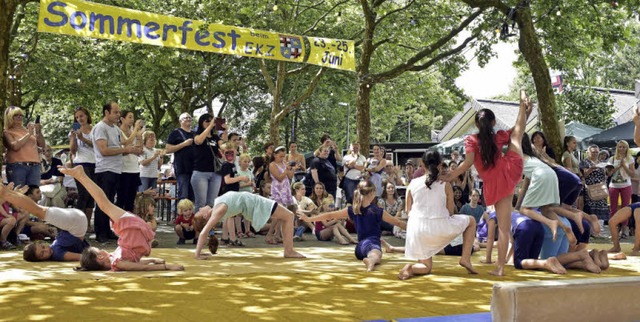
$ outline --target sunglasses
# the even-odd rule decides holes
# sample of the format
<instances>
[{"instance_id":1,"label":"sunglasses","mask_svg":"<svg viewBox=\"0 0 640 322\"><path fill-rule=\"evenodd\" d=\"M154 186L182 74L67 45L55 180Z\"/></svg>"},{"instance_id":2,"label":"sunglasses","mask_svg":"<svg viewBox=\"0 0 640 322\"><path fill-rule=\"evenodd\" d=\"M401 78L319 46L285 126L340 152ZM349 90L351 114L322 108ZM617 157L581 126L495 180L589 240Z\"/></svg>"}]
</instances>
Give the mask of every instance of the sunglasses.
<instances>
[{"instance_id":1,"label":"sunglasses","mask_svg":"<svg viewBox=\"0 0 640 322\"><path fill-rule=\"evenodd\" d=\"M233 151L227 151L223 154L226 156L232 156L236 153Z\"/></svg>"}]
</instances>

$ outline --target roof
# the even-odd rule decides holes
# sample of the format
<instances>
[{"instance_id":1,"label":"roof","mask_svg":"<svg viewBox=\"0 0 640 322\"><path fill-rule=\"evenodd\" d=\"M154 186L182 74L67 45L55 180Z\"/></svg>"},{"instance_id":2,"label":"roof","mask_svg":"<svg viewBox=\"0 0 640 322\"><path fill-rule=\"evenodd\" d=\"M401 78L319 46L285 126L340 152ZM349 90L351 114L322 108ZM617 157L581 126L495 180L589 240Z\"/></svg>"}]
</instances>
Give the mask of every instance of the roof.
<instances>
[{"instance_id":1,"label":"roof","mask_svg":"<svg viewBox=\"0 0 640 322\"><path fill-rule=\"evenodd\" d=\"M467 134L473 133L475 129L474 119L476 112L483 108L487 108L492 110L496 116L496 124L495 128L498 130L506 130L512 127L515 123L517 116L520 103L507 101L486 99L472 99L464 105L463 110L455 115L443 128L437 135L437 141L442 142ZM538 122L537 118L538 114L536 105L527 122L526 132L534 130Z\"/></svg>"},{"instance_id":2,"label":"roof","mask_svg":"<svg viewBox=\"0 0 640 322\"><path fill-rule=\"evenodd\" d=\"M633 91L614 89L603 88L595 87L591 88L600 93L608 93L613 100L614 107L614 111L612 117L615 123L619 125L628 122L632 120L637 102L639 101L635 96L635 92Z\"/></svg>"},{"instance_id":3,"label":"roof","mask_svg":"<svg viewBox=\"0 0 640 322\"><path fill-rule=\"evenodd\" d=\"M599 133L603 131L603 129L598 128L587 125L576 121L573 121L565 125L565 134L568 135L574 136L578 142L582 141L583 139Z\"/></svg>"}]
</instances>

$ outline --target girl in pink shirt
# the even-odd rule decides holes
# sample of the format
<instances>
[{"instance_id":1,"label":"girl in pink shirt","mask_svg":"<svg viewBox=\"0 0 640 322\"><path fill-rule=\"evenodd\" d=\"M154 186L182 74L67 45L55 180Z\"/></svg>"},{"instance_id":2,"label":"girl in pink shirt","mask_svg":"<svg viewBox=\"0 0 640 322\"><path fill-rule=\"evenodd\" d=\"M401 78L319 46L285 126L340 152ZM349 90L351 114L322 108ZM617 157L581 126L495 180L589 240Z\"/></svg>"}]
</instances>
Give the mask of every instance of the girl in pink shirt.
<instances>
[{"instance_id":1,"label":"girl in pink shirt","mask_svg":"<svg viewBox=\"0 0 640 322\"><path fill-rule=\"evenodd\" d=\"M136 215L126 212L109 201L104 192L85 174L81 165L71 169L60 167L60 171L66 175L70 175L83 185L95 200L99 207L109 216L113 223L113 229L119 237L117 249L112 253L94 247L86 248L81 255L80 266L76 270L89 270L138 271L173 270L184 270L183 265L166 264L164 260L152 258L142 259L142 257L150 255L151 243L154 239L155 233L145 221Z\"/></svg>"}]
</instances>

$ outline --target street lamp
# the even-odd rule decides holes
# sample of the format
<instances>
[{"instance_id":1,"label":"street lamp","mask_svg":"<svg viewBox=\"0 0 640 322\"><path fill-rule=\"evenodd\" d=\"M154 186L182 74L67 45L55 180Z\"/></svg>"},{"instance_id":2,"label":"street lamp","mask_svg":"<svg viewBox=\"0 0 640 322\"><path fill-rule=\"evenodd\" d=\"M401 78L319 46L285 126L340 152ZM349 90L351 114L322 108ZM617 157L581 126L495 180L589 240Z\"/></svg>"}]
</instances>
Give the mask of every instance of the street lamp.
<instances>
[{"instance_id":1,"label":"street lamp","mask_svg":"<svg viewBox=\"0 0 640 322\"><path fill-rule=\"evenodd\" d=\"M347 129L346 136L347 134L346 143L346 149L349 149L350 147L350 104L345 102L339 102L338 105L343 106L347 106L347 111L348 109L347 116Z\"/></svg>"}]
</instances>

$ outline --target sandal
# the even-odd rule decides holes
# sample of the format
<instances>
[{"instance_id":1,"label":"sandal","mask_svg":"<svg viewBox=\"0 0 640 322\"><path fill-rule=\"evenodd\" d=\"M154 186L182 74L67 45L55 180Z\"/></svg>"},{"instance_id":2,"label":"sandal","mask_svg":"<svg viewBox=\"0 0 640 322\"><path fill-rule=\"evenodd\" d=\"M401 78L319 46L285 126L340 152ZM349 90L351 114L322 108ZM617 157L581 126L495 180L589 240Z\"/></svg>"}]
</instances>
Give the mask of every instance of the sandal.
<instances>
[{"instance_id":1,"label":"sandal","mask_svg":"<svg viewBox=\"0 0 640 322\"><path fill-rule=\"evenodd\" d=\"M245 235L249 238L256 238L255 234L253 232L249 232Z\"/></svg>"},{"instance_id":2,"label":"sandal","mask_svg":"<svg viewBox=\"0 0 640 322\"><path fill-rule=\"evenodd\" d=\"M271 237L267 236L266 238L265 236L265 242L268 244L272 245L276 245L278 243L273 239L275 238Z\"/></svg>"},{"instance_id":3,"label":"sandal","mask_svg":"<svg viewBox=\"0 0 640 322\"><path fill-rule=\"evenodd\" d=\"M231 241L230 239L226 239L220 238L220 243L224 246L230 246L232 242Z\"/></svg>"},{"instance_id":4,"label":"sandal","mask_svg":"<svg viewBox=\"0 0 640 322\"><path fill-rule=\"evenodd\" d=\"M236 241L230 241L228 245L228 246L233 247L244 247L245 245L238 239L234 240Z\"/></svg>"}]
</instances>

